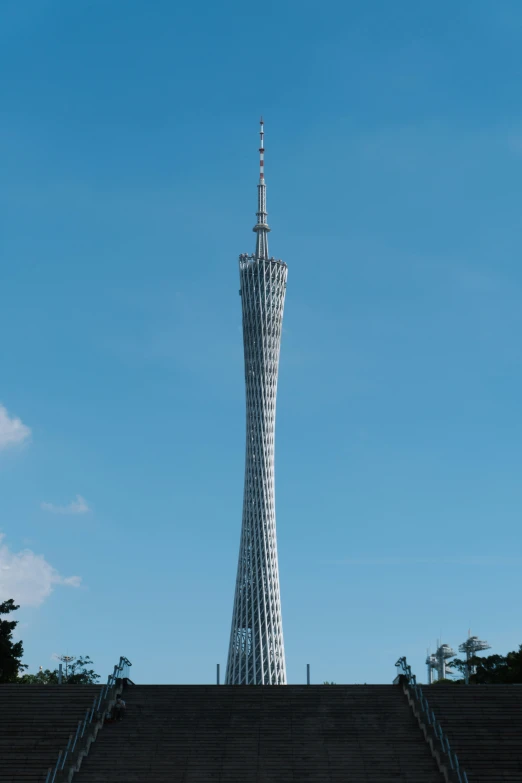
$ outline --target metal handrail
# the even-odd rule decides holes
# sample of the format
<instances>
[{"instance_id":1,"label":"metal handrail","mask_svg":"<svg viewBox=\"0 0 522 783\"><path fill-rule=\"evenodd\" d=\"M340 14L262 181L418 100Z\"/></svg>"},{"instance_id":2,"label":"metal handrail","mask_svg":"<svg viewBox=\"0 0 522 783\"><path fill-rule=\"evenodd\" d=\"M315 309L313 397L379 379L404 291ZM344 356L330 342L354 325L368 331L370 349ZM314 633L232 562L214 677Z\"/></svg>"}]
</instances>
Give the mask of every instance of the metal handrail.
<instances>
[{"instance_id":1,"label":"metal handrail","mask_svg":"<svg viewBox=\"0 0 522 783\"><path fill-rule=\"evenodd\" d=\"M423 716L427 724L432 730L441 747L443 754L448 758L450 769L454 771L457 777L458 783L469 783L465 770L461 769L457 754L452 750L447 736L443 730L433 711L430 707L420 685L417 684L416 677L412 672L411 668L407 663L406 657L402 656L396 663L395 666L402 670L403 675L406 679L407 685L415 700L420 712Z\"/></svg>"},{"instance_id":2,"label":"metal handrail","mask_svg":"<svg viewBox=\"0 0 522 783\"><path fill-rule=\"evenodd\" d=\"M79 721L75 735L70 734L65 750L60 750L58 756L55 766L49 768L45 779L45 783L55 783L56 777L58 773L64 770L67 757L71 757L77 747L83 738L86 731L101 712L101 707L109 697L113 687L116 685L118 679L122 679L128 677L130 668L132 664L128 659L122 656L112 672L107 679L107 683L101 688L99 696L95 696L92 707L87 708L84 719Z\"/></svg>"}]
</instances>

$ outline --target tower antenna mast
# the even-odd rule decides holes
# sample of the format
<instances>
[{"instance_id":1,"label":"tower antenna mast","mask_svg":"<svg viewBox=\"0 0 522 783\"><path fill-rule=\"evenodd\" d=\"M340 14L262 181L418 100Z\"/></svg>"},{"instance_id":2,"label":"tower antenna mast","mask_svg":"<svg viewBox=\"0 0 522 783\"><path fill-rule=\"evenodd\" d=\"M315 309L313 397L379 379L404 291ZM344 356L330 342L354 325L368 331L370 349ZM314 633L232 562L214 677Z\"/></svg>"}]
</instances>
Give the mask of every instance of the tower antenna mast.
<instances>
[{"instance_id":1,"label":"tower antenna mast","mask_svg":"<svg viewBox=\"0 0 522 783\"><path fill-rule=\"evenodd\" d=\"M269 257L266 200L266 187L264 175L264 122L260 120L259 174L256 224L253 229L256 234L255 253L239 255L246 393L246 458L242 525L231 632L225 682L229 684L286 684L286 670L283 637L276 534L274 453L276 396L283 313L286 289L287 265L281 261Z\"/></svg>"},{"instance_id":2,"label":"tower antenna mast","mask_svg":"<svg viewBox=\"0 0 522 783\"><path fill-rule=\"evenodd\" d=\"M266 197L266 186L264 174L264 155L265 151L264 144L264 122L261 116L260 123L260 131L259 164L260 168L259 172L258 193L257 222L253 229L256 234L256 245L255 256L259 259L268 259L268 234L271 230L267 222Z\"/></svg>"}]
</instances>

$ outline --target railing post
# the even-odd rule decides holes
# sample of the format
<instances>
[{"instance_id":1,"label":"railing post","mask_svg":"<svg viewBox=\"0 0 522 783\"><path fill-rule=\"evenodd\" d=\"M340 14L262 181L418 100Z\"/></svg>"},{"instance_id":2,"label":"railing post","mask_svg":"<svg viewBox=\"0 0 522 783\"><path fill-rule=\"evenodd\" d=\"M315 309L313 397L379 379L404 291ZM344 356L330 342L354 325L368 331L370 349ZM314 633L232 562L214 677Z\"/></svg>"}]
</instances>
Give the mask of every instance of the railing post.
<instances>
[{"instance_id":1,"label":"railing post","mask_svg":"<svg viewBox=\"0 0 522 783\"><path fill-rule=\"evenodd\" d=\"M103 685L100 690L100 692L96 709L97 709L98 712L100 709L102 699L104 690Z\"/></svg>"},{"instance_id":2,"label":"railing post","mask_svg":"<svg viewBox=\"0 0 522 783\"><path fill-rule=\"evenodd\" d=\"M86 715L83 721L83 725L81 734L81 738L83 738L90 710L89 711L89 707L86 712Z\"/></svg>"},{"instance_id":3,"label":"railing post","mask_svg":"<svg viewBox=\"0 0 522 783\"><path fill-rule=\"evenodd\" d=\"M82 722L81 719L78 724L75 736L71 750L71 753L73 753L76 746Z\"/></svg>"},{"instance_id":4,"label":"railing post","mask_svg":"<svg viewBox=\"0 0 522 783\"><path fill-rule=\"evenodd\" d=\"M96 695L94 698L93 705L90 711L90 714L89 723L91 723L93 719L96 706L97 699Z\"/></svg>"},{"instance_id":5,"label":"railing post","mask_svg":"<svg viewBox=\"0 0 522 783\"><path fill-rule=\"evenodd\" d=\"M454 770L455 768L453 757L453 753L450 747L450 745L447 736L446 739L446 750L449 760L451 769Z\"/></svg>"},{"instance_id":6,"label":"railing post","mask_svg":"<svg viewBox=\"0 0 522 783\"><path fill-rule=\"evenodd\" d=\"M307 685L310 685L310 665L308 662L307 667Z\"/></svg>"},{"instance_id":7,"label":"railing post","mask_svg":"<svg viewBox=\"0 0 522 783\"><path fill-rule=\"evenodd\" d=\"M216 668L216 683L219 687L220 683L220 665L221 664L217 663Z\"/></svg>"},{"instance_id":8,"label":"railing post","mask_svg":"<svg viewBox=\"0 0 522 783\"><path fill-rule=\"evenodd\" d=\"M57 761L51 779L50 783L54 783L56 776L60 763L62 755L62 751L60 750L59 752Z\"/></svg>"},{"instance_id":9,"label":"railing post","mask_svg":"<svg viewBox=\"0 0 522 783\"><path fill-rule=\"evenodd\" d=\"M69 752L72 741L73 734L72 736L72 733L69 737L67 745L65 750L60 768L62 771L64 768L67 756Z\"/></svg>"}]
</instances>

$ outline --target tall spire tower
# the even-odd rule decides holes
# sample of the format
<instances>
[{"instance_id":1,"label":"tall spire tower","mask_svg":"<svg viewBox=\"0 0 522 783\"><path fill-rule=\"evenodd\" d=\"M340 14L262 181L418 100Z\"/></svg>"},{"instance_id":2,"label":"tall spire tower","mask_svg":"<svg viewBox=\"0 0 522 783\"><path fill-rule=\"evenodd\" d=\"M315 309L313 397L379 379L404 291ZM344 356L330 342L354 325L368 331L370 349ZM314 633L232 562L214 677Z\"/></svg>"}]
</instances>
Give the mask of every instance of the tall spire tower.
<instances>
[{"instance_id":1,"label":"tall spire tower","mask_svg":"<svg viewBox=\"0 0 522 783\"><path fill-rule=\"evenodd\" d=\"M260 156L260 174L258 186L258 198L257 223L253 230L256 234L256 247L255 258L262 259L268 260L268 233L270 229L267 223L266 200L266 186L264 178L264 124L261 116L260 125L260 146L259 150Z\"/></svg>"},{"instance_id":2,"label":"tall spire tower","mask_svg":"<svg viewBox=\"0 0 522 783\"><path fill-rule=\"evenodd\" d=\"M275 416L279 358L287 273L287 264L268 256L268 232L264 170L264 125L261 117L260 130L260 174L258 186L257 222L253 230L257 234L255 255L239 255L246 393L246 458L242 527L230 642L225 683L233 685L249 684L286 685L286 672L283 637L276 534L274 472Z\"/></svg>"}]
</instances>

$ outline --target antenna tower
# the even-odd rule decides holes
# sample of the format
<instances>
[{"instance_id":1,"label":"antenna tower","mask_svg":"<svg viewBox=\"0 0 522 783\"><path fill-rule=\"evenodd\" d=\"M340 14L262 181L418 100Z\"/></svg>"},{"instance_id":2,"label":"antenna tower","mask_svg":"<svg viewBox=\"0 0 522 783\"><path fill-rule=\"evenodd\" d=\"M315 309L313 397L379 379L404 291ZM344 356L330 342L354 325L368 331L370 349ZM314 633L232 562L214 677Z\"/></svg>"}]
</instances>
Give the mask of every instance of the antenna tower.
<instances>
[{"instance_id":1,"label":"antenna tower","mask_svg":"<svg viewBox=\"0 0 522 783\"><path fill-rule=\"evenodd\" d=\"M425 662L427 666L427 683L431 685L433 682L433 674L435 670L438 670L438 660L435 654L430 654L429 648L427 651L427 657Z\"/></svg>"},{"instance_id":2,"label":"antenna tower","mask_svg":"<svg viewBox=\"0 0 522 783\"><path fill-rule=\"evenodd\" d=\"M274 472L275 418L279 358L287 275L287 264L268 256L268 227L266 205L266 185L264 177L264 125L262 117L260 124L259 172L256 221L253 230L256 234L256 249L253 255L243 254L239 255L240 289L242 312L246 394L246 449L243 511L240 547L226 678L226 684L287 684L283 637L276 535Z\"/></svg>"},{"instance_id":3,"label":"antenna tower","mask_svg":"<svg viewBox=\"0 0 522 783\"><path fill-rule=\"evenodd\" d=\"M466 641L459 645L459 651L466 654L466 665L464 674L465 678L465 683L469 684L470 675L474 673L474 668L470 663L470 658L474 656L477 652L491 649L490 645L485 641L479 640L477 636L472 636L470 635ZM469 630L467 634L470 634Z\"/></svg>"},{"instance_id":4,"label":"antenna tower","mask_svg":"<svg viewBox=\"0 0 522 783\"><path fill-rule=\"evenodd\" d=\"M456 655L455 651L447 644L441 644L436 651L435 655L436 663L435 669L436 668L439 680L446 679L446 670L452 667L445 662Z\"/></svg>"}]
</instances>

